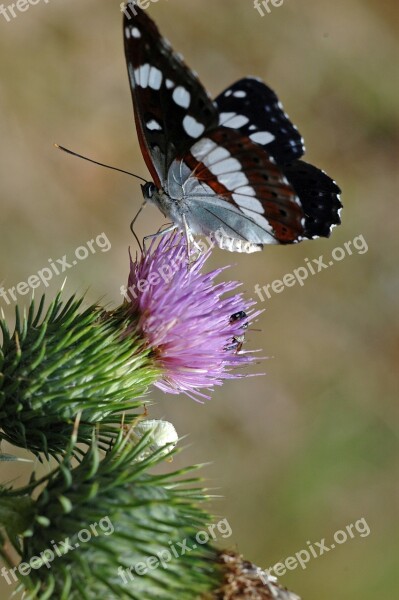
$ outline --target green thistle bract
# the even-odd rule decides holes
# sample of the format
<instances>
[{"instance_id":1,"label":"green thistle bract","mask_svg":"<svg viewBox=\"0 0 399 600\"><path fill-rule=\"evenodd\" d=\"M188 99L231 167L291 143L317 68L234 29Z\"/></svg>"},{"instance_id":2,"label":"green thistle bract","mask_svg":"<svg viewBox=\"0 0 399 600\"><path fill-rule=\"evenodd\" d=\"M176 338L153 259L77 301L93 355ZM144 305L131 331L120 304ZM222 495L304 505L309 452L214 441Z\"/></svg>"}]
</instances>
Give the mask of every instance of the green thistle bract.
<instances>
[{"instance_id":1,"label":"green thistle bract","mask_svg":"<svg viewBox=\"0 0 399 600\"><path fill-rule=\"evenodd\" d=\"M196 504L208 498L197 486L198 478L182 478L191 468L164 475L149 474L148 470L162 461L162 451L157 451L144 460L139 460L139 456L147 452L150 442L147 435L136 445L132 445L127 437L121 433L103 457L94 441L81 462L73 468L70 461L71 453L48 479L46 487L27 509L31 524L24 532L6 530L11 540L19 533L23 541L22 563L32 563L32 557L37 557L36 568L32 568L23 580L24 589L35 599L97 600L102 597L110 600L129 599L191 600L217 587L222 577L221 569L217 563L217 551L207 543L196 544L195 535L210 522L210 516ZM184 541L191 550L162 563L159 558L165 551L171 553L171 546ZM151 558L153 566L140 576L132 569L132 576L125 570ZM54 558L47 552L48 565L40 563L42 553L49 551L54 554ZM83 533L91 532L90 539L84 544ZM57 557L55 547L65 551L62 557ZM0 494L0 512L5 499ZM27 492L32 494L32 483Z\"/></svg>"},{"instance_id":2,"label":"green thistle bract","mask_svg":"<svg viewBox=\"0 0 399 600\"><path fill-rule=\"evenodd\" d=\"M64 304L58 295L43 316L44 296L37 311L32 301L27 314L22 319L17 307L15 331L10 333L4 320L0 320L3 340L0 350L0 425L3 439L15 445L46 456L63 453L68 445L76 416L80 412L79 442L90 443L92 424L110 423L119 421L121 412L142 406L144 401L140 398L158 377L158 370L139 336L133 332L129 323L129 336L123 335L125 324L121 319L95 305L82 310L83 299L71 298ZM106 439L106 431L100 429Z\"/></svg>"}]
</instances>

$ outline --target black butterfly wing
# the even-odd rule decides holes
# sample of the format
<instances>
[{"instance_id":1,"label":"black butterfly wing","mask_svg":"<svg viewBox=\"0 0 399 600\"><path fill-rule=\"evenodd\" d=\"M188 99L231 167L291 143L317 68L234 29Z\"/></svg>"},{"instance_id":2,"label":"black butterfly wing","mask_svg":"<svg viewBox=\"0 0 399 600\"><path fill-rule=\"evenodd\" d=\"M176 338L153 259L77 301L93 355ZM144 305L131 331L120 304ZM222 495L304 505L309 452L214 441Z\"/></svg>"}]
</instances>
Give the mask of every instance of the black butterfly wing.
<instances>
[{"instance_id":1,"label":"black butterfly wing","mask_svg":"<svg viewBox=\"0 0 399 600\"><path fill-rule=\"evenodd\" d=\"M170 165L176 157L183 156L189 147L209 128L216 126L218 121L217 109L197 77L185 64L180 56L173 51L166 39L162 37L156 25L144 11L135 5L128 6L125 10L124 23L124 32L125 52L134 107L136 125L142 153L156 185L161 187L166 177Z\"/></svg>"},{"instance_id":2,"label":"black butterfly wing","mask_svg":"<svg viewBox=\"0 0 399 600\"><path fill-rule=\"evenodd\" d=\"M310 164L300 160L297 160L290 163L285 164L282 168L284 175L295 191L300 200L305 216L304 237L311 239L318 237L329 237L333 227L341 224L340 214L342 207L340 199L340 189L337 185L326 173Z\"/></svg>"},{"instance_id":3,"label":"black butterfly wing","mask_svg":"<svg viewBox=\"0 0 399 600\"><path fill-rule=\"evenodd\" d=\"M244 78L231 86L217 97L216 101L220 114L220 124L224 126L239 129L241 133L265 148L279 165L299 158L305 153L303 138L297 129L290 120L276 94L265 84L256 78ZM243 125L237 127L233 123L240 125L240 121Z\"/></svg>"},{"instance_id":4,"label":"black butterfly wing","mask_svg":"<svg viewBox=\"0 0 399 600\"><path fill-rule=\"evenodd\" d=\"M238 129L240 133L263 148L268 157L272 157L299 199L303 213L303 231L296 241L318 237L329 237L332 228L340 223L340 211L342 207L340 199L340 189L334 181L320 169L298 159L303 155L305 150L303 139L296 127L292 124L276 94L262 82L253 78L246 78L237 82L222 93L216 100L220 113L220 124L228 128Z\"/></svg>"}]
</instances>

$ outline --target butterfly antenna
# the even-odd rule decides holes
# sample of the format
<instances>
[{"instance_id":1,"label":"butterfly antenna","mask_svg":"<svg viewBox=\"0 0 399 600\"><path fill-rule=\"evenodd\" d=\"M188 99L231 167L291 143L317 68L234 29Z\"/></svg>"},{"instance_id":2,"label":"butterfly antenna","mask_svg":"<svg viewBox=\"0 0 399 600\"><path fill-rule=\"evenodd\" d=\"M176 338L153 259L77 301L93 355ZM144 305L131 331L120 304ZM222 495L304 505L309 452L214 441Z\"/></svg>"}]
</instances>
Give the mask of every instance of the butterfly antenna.
<instances>
[{"instance_id":1,"label":"butterfly antenna","mask_svg":"<svg viewBox=\"0 0 399 600\"><path fill-rule=\"evenodd\" d=\"M122 169L117 168L100 162L94 160L74 152L64 147L57 144L53 144L57 149L61 150L66 153L71 155L82 159L102 167L108 168L108 169L127 174L146 183L148 181L137 175Z\"/></svg>"}]
</instances>

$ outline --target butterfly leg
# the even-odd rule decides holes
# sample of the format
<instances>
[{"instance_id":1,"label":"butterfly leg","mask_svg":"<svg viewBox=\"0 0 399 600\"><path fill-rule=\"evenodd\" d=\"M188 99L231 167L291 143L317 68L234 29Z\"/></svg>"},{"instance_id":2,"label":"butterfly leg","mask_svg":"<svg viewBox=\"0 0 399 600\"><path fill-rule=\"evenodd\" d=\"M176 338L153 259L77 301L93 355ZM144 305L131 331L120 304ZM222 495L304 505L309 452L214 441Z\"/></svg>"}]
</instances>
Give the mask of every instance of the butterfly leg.
<instances>
[{"instance_id":1,"label":"butterfly leg","mask_svg":"<svg viewBox=\"0 0 399 600\"><path fill-rule=\"evenodd\" d=\"M164 235L177 229L179 225L175 224L172 224L163 230L151 235L145 236L143 240L144 252L146 252L147 248L146 249L146 244L148 240L151 240Z\"/></svg>"},{"instance_id":2,"label":"butterfly leg","mask_svg":"<svg viewBox=\"0 0 399 600\"><path fill-rule=\"evenodd\" d=\"M188 268L197 261L202 252L202 249L196 241L190 229L186 219L183 214L183 220L185 231L186 238L187 242L187 248ZM192 250L194 247L198 254L192 258Z\"/></svg>"}]
</instances>

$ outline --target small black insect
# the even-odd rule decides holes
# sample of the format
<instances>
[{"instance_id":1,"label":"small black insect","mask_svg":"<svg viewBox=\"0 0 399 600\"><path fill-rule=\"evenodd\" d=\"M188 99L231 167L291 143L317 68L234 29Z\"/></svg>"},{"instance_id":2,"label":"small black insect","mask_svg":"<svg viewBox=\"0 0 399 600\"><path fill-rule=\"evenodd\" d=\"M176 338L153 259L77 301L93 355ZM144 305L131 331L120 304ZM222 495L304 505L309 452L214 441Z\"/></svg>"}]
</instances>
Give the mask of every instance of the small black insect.
<instances>
[{"instance_id":1,"label":"small black insect","mask_svg":"<svg viewBox=\"0 0 399 600\"><path fill-rule=\"evenodd\" d=\"M232 338L232 342L228 344L225 348L226 351L230 351L235 350L237 354L242 350L243 345L245 341L245 331L240 335L236 335ZM238 322L248 319L248 315L243 311L239 311L239 312L232 314L229 320L229 324L235 324ZM240 329L246 330L249 326L248 322L244 322Z\"/></svg>"},{"instance_id":2,"label":"small black insect","mask_svg":"<svg viewBox=\"0 0 399 600\"><path fill-rule=\"evenodd\" d=\"M241 321L248 318L247 314L243 311L239 311L239 312L232 314L229 320L230 324L236 323L237 321ZM247 323L242 326L246 328L248 327L248 323Z\"/></svg>"}]
</instances>

